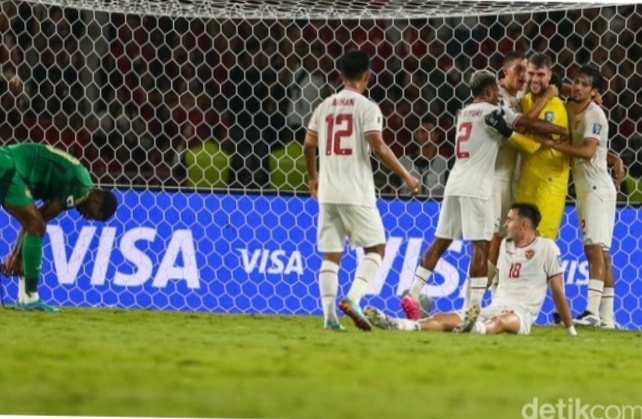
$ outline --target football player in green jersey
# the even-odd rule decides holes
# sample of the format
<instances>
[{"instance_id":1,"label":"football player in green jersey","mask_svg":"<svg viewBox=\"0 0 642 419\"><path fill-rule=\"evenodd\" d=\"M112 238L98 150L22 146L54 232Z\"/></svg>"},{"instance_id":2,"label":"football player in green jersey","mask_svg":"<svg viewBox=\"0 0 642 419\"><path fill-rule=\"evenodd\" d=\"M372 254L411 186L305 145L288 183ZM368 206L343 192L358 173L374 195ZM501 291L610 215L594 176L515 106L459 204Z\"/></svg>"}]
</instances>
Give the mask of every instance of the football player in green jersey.
<instances>
[{"instance_id":1,"label":"football player in green jersey","mask_svg":"<svg viewBox=\"0 0 642 419\"><path fill-rule=\"evenodd\" d=\"M42 244L46 229L46 223L64 211L75 207L85 219L107 221L117 210L117 199L112 192L99 189L95 187L87 170L77 159L64 151L49 145L26 143L0 147L0 202L7 212L21 223L22 227L17 241L9 257L2 263L1 270L4 275L20 275L19 294L16 310L57 312L57 309L46 304L40 300L37 290L41 269L42 255ZM38 209L34 203L38 200L43 202Z\"/></svg>"}]
</instances>

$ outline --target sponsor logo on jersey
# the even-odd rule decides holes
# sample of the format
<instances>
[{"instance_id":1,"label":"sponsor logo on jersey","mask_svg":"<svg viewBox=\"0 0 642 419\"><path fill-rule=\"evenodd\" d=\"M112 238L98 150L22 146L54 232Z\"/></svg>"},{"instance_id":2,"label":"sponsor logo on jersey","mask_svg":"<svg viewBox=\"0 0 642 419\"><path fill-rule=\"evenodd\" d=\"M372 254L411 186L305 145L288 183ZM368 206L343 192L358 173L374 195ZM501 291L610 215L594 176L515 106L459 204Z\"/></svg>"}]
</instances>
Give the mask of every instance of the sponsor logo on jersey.
<instances>
[{"instance_id":1,"label":"sponsor logo on jersey","mask_svg":"<svg viewBox=\"0 0 642 419\"><path fill-rule=\"evenodd\" d=\"M593 134L598 135L600 134L602 127L602 125L598 123L594 123L593 125L592 132Z\"/></svg>"},{"instance_id":2,"label":"sponsor logo on jersey","mask_svg":"<svg viewBox=\"0 0 642 419\"><path fill-rule=\"evenodd\" d=\"M554 119L554 113L549 111L547 112L545 112L544 119L549 122L552 122Z\"/></svg>"}]
</instances>

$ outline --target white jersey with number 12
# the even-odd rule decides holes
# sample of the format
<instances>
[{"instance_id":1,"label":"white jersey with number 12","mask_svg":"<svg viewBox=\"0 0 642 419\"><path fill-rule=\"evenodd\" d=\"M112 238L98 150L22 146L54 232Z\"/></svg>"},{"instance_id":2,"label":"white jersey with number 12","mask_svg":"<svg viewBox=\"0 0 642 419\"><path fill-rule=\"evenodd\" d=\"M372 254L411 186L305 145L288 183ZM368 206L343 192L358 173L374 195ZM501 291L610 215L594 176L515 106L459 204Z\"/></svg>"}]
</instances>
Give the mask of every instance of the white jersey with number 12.
<instances>
[{"instance_id":1,"label":"white jersey with number 12","mask_svg":"<svg viewBox=\"0 0 642 419\"><path fill-rule=\"evenodd\" d=\"M370 159L370 148L365 137L368 133L382 131L383 118L379 106L354 90L345 89L340 92L324 100L315 110L308 127L309 131L317 134L320 165L318 197L320 203L346 204L374 206L376 202L373 174Z\"/></svg>"}]
</instances>

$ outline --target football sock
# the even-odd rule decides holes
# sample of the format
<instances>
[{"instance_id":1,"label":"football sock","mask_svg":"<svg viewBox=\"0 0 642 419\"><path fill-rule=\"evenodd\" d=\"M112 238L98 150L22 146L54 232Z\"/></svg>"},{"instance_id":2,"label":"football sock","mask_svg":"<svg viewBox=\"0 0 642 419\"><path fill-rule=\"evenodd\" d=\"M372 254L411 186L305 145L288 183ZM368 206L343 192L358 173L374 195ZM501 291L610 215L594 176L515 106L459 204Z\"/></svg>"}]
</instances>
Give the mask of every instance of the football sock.
<instances>
[{"instance_id":1,"label":"football sock","mask_svg":"<svg viewBox=\"0 0 642 419\"><path fill-rule=\"evenodd\" d=\"M599 315L598 309L603 296L604 282L600 280L593 279L589 279L588 288L588 298L587 311L588 311L597 316Z\"/></svg>"},{"instance_id":2,"label":"football sock","mask_svg":"<svg viewBox=\"0 0 642 419\"><path fill-rule=\"evenodd\" d=\"M602 296L601 300L600 311L600 316L601 320L605 322L609 327L614 325L614 287L604 287Z\"/></svg>"},{"instance_id":3,"label":"football sock","mask_svg":"<svg viewBox=\"0 0 642 419\"><path fill-rule=\"evenodd\" d=\"M378 253L372 252L366 254L359 264L357 268L354 280L348 293L348 298L354 303L358 305L361 299L365 293L368 285L378 274L382 259Z\"/></svg>"},{"instance_id":4,"label":"football sock","mask_svg":"<svg viewBox=\"0 0 642 419\"><path fill-rule=\"evenodd\" d=\"M429 270L420 265L416 269L413 281L409 291L409 295L411 296L414 301L418 301L421 291L423 287L432 273L433 272Z\"/></svg>"},{"instance_id":5,"label":"football sock","mask_svg":"<svg viewBox=\"0 0 642 419\"><path fill-rule=\"evenodd\" d=\"M337 318L335 306L338 287L338 272L339 266L333 262L325 260L322 263L319 275L319 285L322 303L322 307L325 320L336 321Z\"/></svg>"},{"instance_id":6,"label":"football sock","mask_svg":"<svg viewBox=\"0 0 642 419\"><path fill-rule=\"evenodd\" d=\"M29 300L37 301L37 292L38 282L41 271L42 257L42 246L43 238L39 236L29 235L25 235L24 241L22 247L23 266L25 281L25 290Z\"/></svg>"}]
</instances>

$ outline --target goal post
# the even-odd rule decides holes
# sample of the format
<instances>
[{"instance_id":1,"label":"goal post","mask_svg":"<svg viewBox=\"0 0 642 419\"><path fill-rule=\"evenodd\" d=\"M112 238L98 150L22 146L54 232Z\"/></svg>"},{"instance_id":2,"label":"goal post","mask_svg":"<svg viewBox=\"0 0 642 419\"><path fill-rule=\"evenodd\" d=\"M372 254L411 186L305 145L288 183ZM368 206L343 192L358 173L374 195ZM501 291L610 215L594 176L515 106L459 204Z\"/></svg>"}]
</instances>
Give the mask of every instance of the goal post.
<instances>
[{"instance_id":1,"label":"goal post","mask_svg":"<svg viewBox=\"0 0 642 419\"><path fill-rule=\"evenodd\" d=\"M629 328L642 328L642 282L640 278L642 177L642 104L639 29L642 18L642 5L552 2L329 1L86 0L4 1L0 15L0 35L2 136L4 143L32 141L57 145L83 160L101 186L116 188L121 205L115 219L103 225L85 222L72 210L50 223L45 243L41 295L50 303L63 305L243 313L321 314L316 273L321 261L315 246L317 203L308 197L301 143L311 111L320 100L340 87L334 62L349 48L362 48L372 56L373 80L367 94L381 106L385 121L384 138L398 156L413 156L418 150L415 137L425 121L445 165L430 175L442 179L454 159L454 118L470 95L465 82L476 68L499 70L503 56L514 49L545 52L553 58L555 72L568 82L580 64L591 62L599 66L609 82L602 96L610 125L611 149L620 154L629 173L620 192L613 250L617 322ZM376 188L389 242L379 277L371 284L366 300L399 315L398 297L409 284L420 256L434 236L441 192L408 200L391 174L376 165ZM588 274L571 193L559 239L567 288L574 315L584 310ZM456 241L424 290L440 311L459 308L471 249ZM1 211L0 256L8 254L19 226ZM346 293L360 253L350 251L340 272L341 293ZM10 303L17 293L17 281L4 279ZM17 74L23 85L16 91L7 84ZM546 322L553 305L547 300L540 323Z\"/></svg>"}]
</instances>

